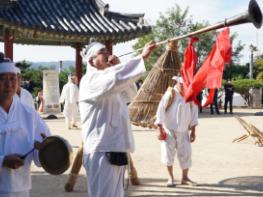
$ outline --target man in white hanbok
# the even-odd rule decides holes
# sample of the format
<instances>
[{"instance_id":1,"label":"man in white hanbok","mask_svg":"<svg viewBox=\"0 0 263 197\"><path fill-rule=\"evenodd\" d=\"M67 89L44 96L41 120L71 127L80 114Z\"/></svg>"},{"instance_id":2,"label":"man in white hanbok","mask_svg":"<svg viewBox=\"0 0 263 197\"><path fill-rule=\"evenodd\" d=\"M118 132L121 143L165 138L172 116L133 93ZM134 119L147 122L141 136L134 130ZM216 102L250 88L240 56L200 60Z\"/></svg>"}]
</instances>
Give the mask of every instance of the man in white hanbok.
<instances>
[{"instance_id":1,"label":"man in white hanbok","mask_svg":"<svg viewBox=\"0 0 263 197\"><path fill-rule=\"evenodd\" d=\"M184 90L183 87L183 83L181 78L173 77L178 82L174 87L167 90L161 100L158 107L156 115L156 120L155 124L159 127L159 138L161 141L161 162L168 167L167 168L169 176L167 184L167 187L175 187L173 172L173 167L174 159L176 151L180 166L182 170L182 177L181 184L188 185L194 185L195 183L189 179L188 174L189 169L192 165L191 156L191 143L195 141L195 128L198 123L198 110L197 106L193 103L186 103L183 97ZM189 130L191 131L189 137Z\"/></svg>"},{"instance_id":2,"label":"man in white hanbok","mask_svg":"<svg viewBox=\"0 0 263 197\"><path fill-rule=\"evenodd\" d=\"M79 90L76 84L75 83L75 77L70 75L68 78L68 83L64 85L61 94L60 99L60 103L64 103L65 102L64 106L63 113L65 117L65 121L68 128L69 129L71 129L73 127L78 127L76 126L76 122L78 115L78 106L79 94Z\"/></svg>"},{"instance_id":3,"label":"man in white hanbok","mask_svg":"<svg viewBox=\"0 0 263 197\"><path fill-rule=\"evenodd\" d=\"M120 95L123 90L133 83L145 72L144 59L148 57L152 51L156 46L154 42L148 43L144 48L142 54L124 63L119 63L117 56L111 56L103 44L96 42L92 42L88 47L83 56L87 61L87 72L82 78L80 84L80 113L82 125L82 136L84 149L83 164L86 170L88 179L88 191L89 197L124 197L123 181L125 166L112 165L108 160L105 152L129 152L134 150L134 144L129 121L127 105Z\"/></svg>"},{"instance_id":4,"label":"man in white hanbok","mask_svg":"<svg viewBox=\"0 0 263 197\"><path fill-rule=\"evenodd\" d=\"M50 135L49 130L44 122L33 108L27 106L21 103L19 99L15 96L18 84L17 79L17 72L16 68L12 62L0 62L0 197L29 197L29 193L31 188L30 166L33 159L36 165L40 166L38 155L38 151L36 150L24 158L21 157L35 146L35 141L42 141L41 133L47 136Z\"/></svg>"},{"instance_id":5,"label":"man in white hanbok","mask_svg":"<svg viewBox=\"0 0 263 197\"><path fill-rule=\"evenodd\" d=\"M123 98L125 103L128 105L130 104L136 95L137 93L137 88L135 83L130 84L121 94L122 99Z\"/></svg>"},{"instance_id":6,"label":"man in white hanbok","mask_svg":"<svg viewBox=\"0 0 263 197\"><path fill-rule=\"evenodd\" d=\"M17 91L15 96L17 96L20 101L24 104L35 109L34 102L34 100L30 92L27 90L21 87L21 81L22 77L21 75L21 71L17 66L17 70L18 86Z\"/></svg>"}]
</instances>

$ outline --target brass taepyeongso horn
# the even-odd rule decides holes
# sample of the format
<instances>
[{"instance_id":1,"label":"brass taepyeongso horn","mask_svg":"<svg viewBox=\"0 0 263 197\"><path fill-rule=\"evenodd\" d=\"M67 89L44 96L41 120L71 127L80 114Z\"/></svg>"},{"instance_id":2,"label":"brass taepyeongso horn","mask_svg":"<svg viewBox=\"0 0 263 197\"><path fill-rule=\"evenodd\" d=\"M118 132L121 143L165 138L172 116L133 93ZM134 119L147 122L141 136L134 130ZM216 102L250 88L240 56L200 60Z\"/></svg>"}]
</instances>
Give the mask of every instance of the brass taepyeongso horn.
<instances>
[{"instance_id":1,"label":"brass taepyeongso horn","mask_svg":"<svg viewBox=\"0 0 263 197\"><path fill-rule=\"evenodd\" d=\"M183 35L169 39L171 41L176 41L184 38L189 37L195 36L206 32L218 29L225 27L228 27L242 24L251 22L256 28L260 28L262 25L262 13L256 1L257 0L250 0L249 4L248 9L246 12L234 17L227 19L224 20L224 21L201 29L190 33L185 35ZM136 50L135 51L124 54L118 57L124 56L135 52L141 51L144 48L140 48ZM157 45L159 45L164 44L168 42L168 40L163 40L165 41L158 42Z\"/></svg>"},{"instance_id":2,"label":"brass taepyeongso horn","mask_svg":"<svg viewBox=\"0 0 263 197\"><path fill-rule=\"evenodd\" d=\"M179 40L187 37L191 37L203 33L214 30L219 29L224 27L228 27L242 24L251 22L256 28L260 28L262 25L262 13L256 1L254 0L250 0L249 4L248 9L245 13L239 15L228 19L225 19L225 21L206 27L191 33L173 38L169 40ZM168 41L163 41L158 43L156 44L158 45L164 43Z\"/></svg>"},{"instance_id":3,"label":"brass taepyeongso horn","mask_svg":"<svg viewBox=\"0 0 263 197\"><path fill-rule=\"evenodd\" d=\"M151 128L155 127L154 123L156 118L155 116L157 108L161 98L166 90L168 86L174 87L174 82L175 81L171 80L172 76L177 75L181 65L180 60L178 56L177 46L176 44L178 40L188 37L195 36L202 33L221 28L250 22L254 24L257 28L260 28L262 24L262 14L258 5L255 0L251 0L248 9L245 13L235 17L229 19L225 19L224 21L211 26L206 27L194 32L184 35L170 39L170 41L168 44L167 49L161 57L157 61L148 75L138 93L129 106L129 114L131 123L138 126L147 127ZM157 43L158 45L162 44L167 43L168 40Z\"/></svg>"}]
</instances>

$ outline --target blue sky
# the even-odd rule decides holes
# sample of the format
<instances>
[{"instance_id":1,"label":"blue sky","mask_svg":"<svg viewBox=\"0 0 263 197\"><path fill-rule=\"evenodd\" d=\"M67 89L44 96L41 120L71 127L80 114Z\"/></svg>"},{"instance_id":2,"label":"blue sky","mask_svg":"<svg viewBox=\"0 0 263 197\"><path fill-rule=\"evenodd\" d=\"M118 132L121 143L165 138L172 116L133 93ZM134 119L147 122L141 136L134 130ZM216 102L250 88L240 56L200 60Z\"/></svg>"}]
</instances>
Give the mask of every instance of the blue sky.
<instances>
[{"instance_id":1,"label":"blue sky","mask_svg":"<svg viewBox=\"0 0 263 197\"><path fill-rule=\"evenodd\" d=\"M195 21L207 21L211 24L222 21L227 18L237 15L247 10L249 0L204 0L200 1L194 0L164 0L160 1L146 0L104 0L105 3L109 3L110 7L110 10L114 11L130 13L145 13L145 18L149 24L154 24L161 13L165 13L169 8L174 7L176 3L182 8L189 6L189 15L192 15ZM69 47L41 46L25 45L14 45L14 61L28 60L29 61L50 61L71 60L75 60L75 52L73 48ZM240 26L231 27L231 32L237 32L239 37L235 40L240 40L247 45L246 46L243 52L243 57L240 63L249 62L249 45L252 44L258 47L259 51L263 52L263 27L259 31L251 24L238 25ZM132 41L117 45L113 49L115 54L120 55L124 53L132 51L132 44L136 41ZM263 11L263 0L257 0L257 1ZM1 42L0 46L0 50L3 51L3 45Z\"/></svg>"}]
</instances>

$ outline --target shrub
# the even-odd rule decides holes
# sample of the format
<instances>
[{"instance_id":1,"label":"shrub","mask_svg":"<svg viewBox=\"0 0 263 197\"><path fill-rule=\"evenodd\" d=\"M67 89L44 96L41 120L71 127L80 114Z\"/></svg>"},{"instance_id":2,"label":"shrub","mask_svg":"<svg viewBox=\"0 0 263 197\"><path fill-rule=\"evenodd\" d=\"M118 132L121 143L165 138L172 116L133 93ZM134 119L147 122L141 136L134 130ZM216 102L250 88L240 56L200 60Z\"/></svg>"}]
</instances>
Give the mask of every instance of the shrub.
<instances>
[{"instance_id":1,"label":"shrub","mask_svg":"<svg viewBox=\"0 0 263 197\"><path fill-rule=\"evenodd\" d=\"M234 80L233 83L234 88L235 92L237 92L242 95L247 102L249 102L249 91L252 87L253 89L258 88L262 88L263 86L263 82L257 80L251 79L243 79L239 80Z\"/></svg>"}]
</instances>

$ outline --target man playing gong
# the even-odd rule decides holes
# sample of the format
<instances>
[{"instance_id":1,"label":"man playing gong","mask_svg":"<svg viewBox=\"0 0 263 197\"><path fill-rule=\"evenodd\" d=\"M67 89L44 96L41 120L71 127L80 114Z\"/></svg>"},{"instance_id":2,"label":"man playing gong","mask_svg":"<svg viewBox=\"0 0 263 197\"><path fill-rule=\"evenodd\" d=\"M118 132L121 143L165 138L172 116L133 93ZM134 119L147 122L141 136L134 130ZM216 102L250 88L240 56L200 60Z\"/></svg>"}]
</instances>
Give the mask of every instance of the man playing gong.
<instances>
[{"instance_id":1,"label":"man playing gong","mask_svg":"<svg viewBox=\"0 0 263 197\"><path fill-rule=\"evenodd\" d=\"M15 96L18 84L17 73L17 69L12 62L1 59L0 62L0 197L29 197L29 194L31 187L30 166L33 159L37 166L40 166L38 155L38 151L36 150L26 156L22 156L31 150L35 145L35 141L42 141L41 133L47 136L50 135L49 129L36 111L32 108L21 103L21 102L17 96Z\"/></svg>"}]
</instances>

